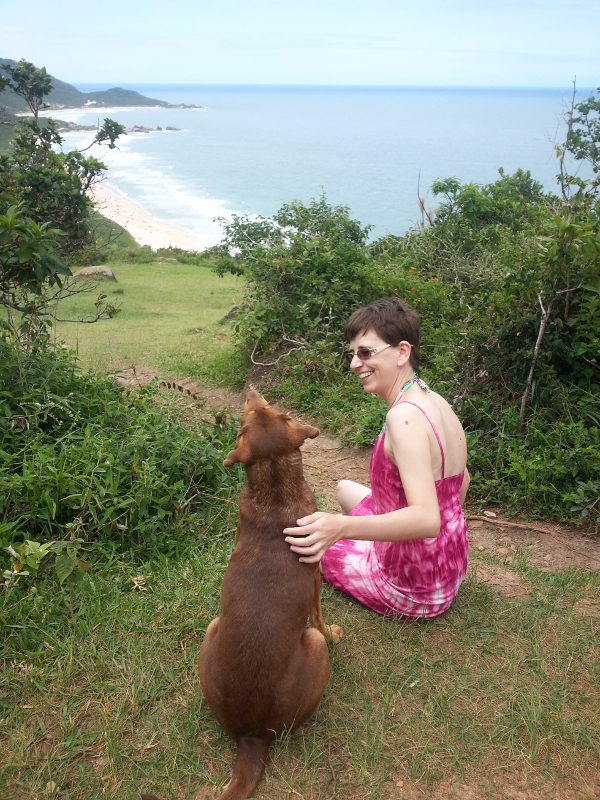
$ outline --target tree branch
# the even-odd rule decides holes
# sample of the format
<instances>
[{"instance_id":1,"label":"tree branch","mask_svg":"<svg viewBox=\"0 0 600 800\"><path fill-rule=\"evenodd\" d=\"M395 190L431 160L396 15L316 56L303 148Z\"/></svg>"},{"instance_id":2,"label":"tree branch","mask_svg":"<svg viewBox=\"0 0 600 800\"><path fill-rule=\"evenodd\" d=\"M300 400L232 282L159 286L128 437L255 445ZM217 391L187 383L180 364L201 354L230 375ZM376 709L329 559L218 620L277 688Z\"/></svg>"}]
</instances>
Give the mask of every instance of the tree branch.
<instances>
[{"instance_id":1,"label":"tree branch","mask_svg":"<svg viewBox=\"0 0 600 800\"><path fill-rule=\"evenodd\" d=\"M534 348L531 366L528 376L525 391L522 398L519 416L519 431L522 429L526 405L530 395L534 372L548 320L551 314L555 291L558 279L558 272L552 288L553 297L549 300L547 309L544 309L541 292L537 295L542 312L537 340Z\"/></svg>"},{"instance_id":2,"label":"tree branch","mask_svg":"<svg viewBox=\"0 0 600 800\"><path fill-rule=\"evenodd\" d=\"M568 184L568 177L565 170L565 158L571 138L573 125L573 118L575 105L576 89L576 83L574 79L573 84L573 88L569 110L566 114L567 127L567 131L564 143L559 149L558 145L556 150L560 153L559 158L559 181L563 199L566 203L569 200L566 188Z\"/></svg>"},{"instance_id":3,"label":"tree branch","mask_svg":"<svg viewBox=\"0 0 600 800\"><path fill-rule=\"evenodd\" d=\"M257 341L250 356L252 364L259 366L273 366L283 358L289 356L292 352L308 348L306 344L297 341L284 336L283 339L291 343L299 345L298 347L293 347L287 352L278 357L275 361L269 362L259 362L254 359L254 355L260 341Z\"/></svg>"}]
</instances>

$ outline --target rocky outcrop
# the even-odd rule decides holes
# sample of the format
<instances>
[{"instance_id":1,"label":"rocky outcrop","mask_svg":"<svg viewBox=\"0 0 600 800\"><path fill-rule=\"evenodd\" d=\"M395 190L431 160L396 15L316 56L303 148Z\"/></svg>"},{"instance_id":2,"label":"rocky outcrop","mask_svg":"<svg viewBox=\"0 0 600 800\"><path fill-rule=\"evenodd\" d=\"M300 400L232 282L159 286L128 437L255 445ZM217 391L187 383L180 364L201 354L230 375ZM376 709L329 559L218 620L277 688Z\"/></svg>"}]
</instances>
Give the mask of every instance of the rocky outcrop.
<instances>
[{"instance_id":1,"label":"rocky outcrop","mask_svg":"<svg viewBox=\"0 0 600 800\"><path fill-rule=\"evenodd\" d=\"M156 131L161 131L164 129L162 127L158 126L154 128L139 125L135 125L129 128L125 128L126 133L148 133ZM171 126L167 126L164 130L171 131L179 131L180 129Z\"/></svg>"},{"instance_id":2,"label":"rocky outcrop","mask_svg":"<svg viewBox=\"0 0 600 800\"><path fill-rule=\"evenodd\" d=\"M80 131L97 131L97 125L83 125L77 124L71 121L67 121L55 120L57 123L59 132Z\"/></svg>"},{"instance_id":3,"label":"rocky outcrop","mask_svg":"<svg viewBox=\"0 0 600 800\"><path fill-rule=\"evenodd\" d=\"M87 266L74 273L73 278L80 280L101 279L117 281L114 271L108 267L103 265Z\"/></svg>"}]
</instances>

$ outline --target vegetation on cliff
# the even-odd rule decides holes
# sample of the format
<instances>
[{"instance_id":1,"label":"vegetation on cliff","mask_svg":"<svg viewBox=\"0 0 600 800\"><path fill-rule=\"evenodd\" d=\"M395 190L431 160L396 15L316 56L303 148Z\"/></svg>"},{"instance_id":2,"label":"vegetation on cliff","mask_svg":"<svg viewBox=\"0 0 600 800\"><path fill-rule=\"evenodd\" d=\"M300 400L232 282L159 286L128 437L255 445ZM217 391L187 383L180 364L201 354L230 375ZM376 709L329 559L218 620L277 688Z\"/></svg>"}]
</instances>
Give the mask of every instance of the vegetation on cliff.
<instances>
[{"instance_id":1,"label":"vegetation on cliff","mask_svg":"<svg viewBox=\"0 0 600 800\"><path fill-rule=\"evenodd\" d=\"M59 584L69 588L69 605L73 614L72 587L90 567L85 554L91 544L117 540L119 548L135 547L139 554L173 550L180 538L180 526L194 515L197 520L238 482L238 471L224 472L221 452L235 440L231 425L205 426L203 432L186 430L174 414L158 411L149 391L133 397L109 377L82 373L73 357L50 340L49 327L58 320L57 303L92 288L69 282L69 264L98 245L87 191L105 168L101 162L78 151L62 152L58 146L63 142L52 119L42 127L37 116L51 87L48 74L20 61L0 81L24 100L33 117L23 119L9 155L0 157L0 305L5 313L0 318L0 547L11 556L3 575L4 609L10 597L19 601L21 580L33 576L52 559ZM113 147L122 127L107 118L94 139ZM100 294L93 317L77 317L77 321L91 322L116 314L116 307Z\"/></svg>"},{"instance_id":2,"label":"vegetation on cliff","mask_svg":"<svg viewBox=\"0 0 600 800\"><path fill-rule=\"evenodd\" d=\"M22 61L13 66L4 64L5 76L0 75L0 89L8 89L25 103L32 117L20 118L14 140L7 155L0 156L0 304L7 312L1 324L17 338L26 342L44 334L47 325L57 318L57 305L63 297L88 290L64 282L71 274L69 264L95 243L92 206L88 193L106 168L103 163L81 151L62 151L62 140L55 121L48 119L42 125L38 116L52 87L50 77L45 70L38 70L30 63ZM104 143L111 149L124 128L110 119L105 119L91 143ZM115 308L106 304L103 297L98 297L91 321L114 315Z\"/></svg>"},{"instance_id":3,"label":"vegetation on cliff","mask_svg":"<svg viewBox=\"0 0 600 800\"><path fill-rule=\"evenodd\" d=\"M170 107L169 103L142 95L136 91L120 88L88 92L82 92L70 84L60 80L46 72L45 67L37 70L48 77L50 81L50 90L44 102L47 107L53 110L68 108L80 108L90 104L98 108L120 106L147 106ZM6 89L0 92L0 104L13 114L27 112L28 108L25 100ZM12 59L6 59L0 58L0 76L6 77L7 73L5 66L14 68L19 64L27 63L23 59L19 62Z\"/></svg>"}]
</instances>

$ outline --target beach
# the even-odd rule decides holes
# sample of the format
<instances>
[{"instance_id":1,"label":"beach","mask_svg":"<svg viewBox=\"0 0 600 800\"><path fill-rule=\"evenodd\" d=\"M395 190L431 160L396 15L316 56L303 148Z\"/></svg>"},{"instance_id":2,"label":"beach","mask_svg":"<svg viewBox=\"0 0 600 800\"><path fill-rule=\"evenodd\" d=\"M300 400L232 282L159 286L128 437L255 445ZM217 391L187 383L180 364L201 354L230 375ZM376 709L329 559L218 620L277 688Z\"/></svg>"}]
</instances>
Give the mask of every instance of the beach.
<instances>
[{"instance_id":1,"label":"beach","mask_svg":"<svg viewBox=\"0 0 600 800\"><path fill-rule=\"evenodd\" d=\"M90 193L94 206L99 213L126 229L129 234L141 245L147 245L156 250L160 248L177 247L185 250L202 251L213 244L206 239L177 227L160 221L147 212L143 208L106 182L96 183Z\"/></svg>"}]
</instances>

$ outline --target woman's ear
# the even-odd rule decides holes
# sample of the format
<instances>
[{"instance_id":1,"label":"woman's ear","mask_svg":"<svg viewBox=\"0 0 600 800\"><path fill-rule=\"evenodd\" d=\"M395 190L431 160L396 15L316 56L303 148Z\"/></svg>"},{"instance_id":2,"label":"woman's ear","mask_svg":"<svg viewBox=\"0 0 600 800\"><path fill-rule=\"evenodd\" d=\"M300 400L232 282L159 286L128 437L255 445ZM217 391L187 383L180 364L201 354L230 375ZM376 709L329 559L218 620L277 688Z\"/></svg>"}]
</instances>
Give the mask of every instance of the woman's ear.
<instances>
[{"instance_id":1,"label":"woman's ear","mask_svg":"<svg viewBox=\"0 0 600 800\"><path fill-rule=\"evenodd\" d=\"M410 359L412 346L409 342L403 340L397 345L398 357L398 366L405 366L405 364L409 362Z\"/></svg>"}]
</instances>

